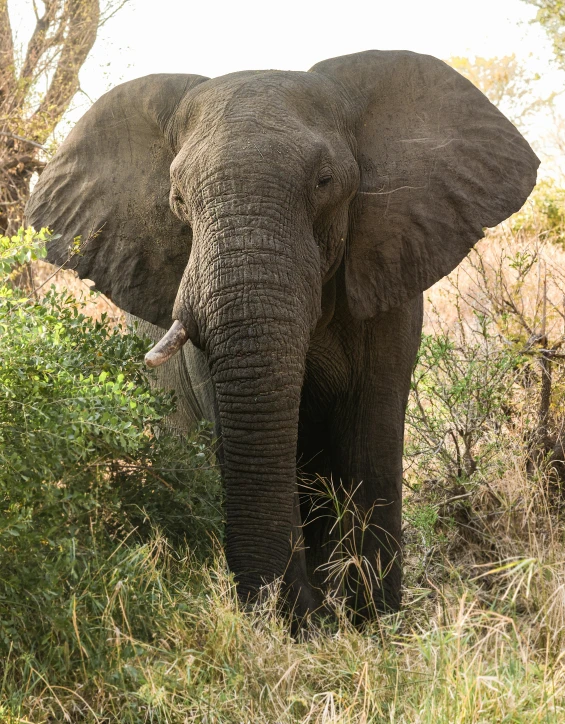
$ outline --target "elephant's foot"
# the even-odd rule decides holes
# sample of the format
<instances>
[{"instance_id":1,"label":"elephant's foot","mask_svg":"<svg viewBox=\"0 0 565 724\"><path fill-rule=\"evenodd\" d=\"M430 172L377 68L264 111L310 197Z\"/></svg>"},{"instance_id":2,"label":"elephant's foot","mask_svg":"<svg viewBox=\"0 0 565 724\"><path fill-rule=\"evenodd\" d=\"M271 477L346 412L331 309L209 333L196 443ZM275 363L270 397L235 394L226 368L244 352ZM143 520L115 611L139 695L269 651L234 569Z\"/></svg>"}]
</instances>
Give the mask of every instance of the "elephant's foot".
<instances>
[{"instance_id":1,"label":"elephant's foot","mask_svg":"<svg viewBox=\"0 0 565 724\"><path fill-rule=\"evenodd\" d=\"M335 612L327 606L323 593L309 584L303 587L295 583L287 589L285 599L285 611L290 617L291 634L301 640L308 637L312 630L325 621L336 621Z\"/></svg>"},{"instance_id":2,"label":"elephant's foot","mask_svg":"<svg viewBox=\"0 0 565 724\"><path fill-rule=\"evenodd\" d=\"M314 588L308 583L293 581L290 585L286 585L285 598L286 605L293 616L298 619L305 619L324 610L324 597L322 592Z\"/></svg>"},{"instance_id":3,"label":"elephant's foot","mask_svg":"<svg viewBox=\"0 0 565 724\"><path fill-rule=\"evenodd\" d=\"M318 623L325 619L335 619L335 614L325 603L324 596L321 591L312 587L308 582L304 582L294 579L290 581L287 573L284 578L281 595L277 602L280 613L284 616L289 618L292 636L302 636L310 623ZM252 591L238 587L237 591L242 610L250 613L257 610L273 596L273 587L267 584L257 590Z\"/></svg>"},{"instance_id":4,"label":"elephant's foot","mask_svg":"<svg viewBox=\"0 0 565 724\"><path fill-rule=\"evenodd\" d=\"M355 626L361 626L368 621L373 620L380 615L395 613L401 608L401 567L395 563L386 574L381 577L375 576L369 581L354 580L353 575L347 582L346 602L350 617Z\"/></svg>"}]
</instances>

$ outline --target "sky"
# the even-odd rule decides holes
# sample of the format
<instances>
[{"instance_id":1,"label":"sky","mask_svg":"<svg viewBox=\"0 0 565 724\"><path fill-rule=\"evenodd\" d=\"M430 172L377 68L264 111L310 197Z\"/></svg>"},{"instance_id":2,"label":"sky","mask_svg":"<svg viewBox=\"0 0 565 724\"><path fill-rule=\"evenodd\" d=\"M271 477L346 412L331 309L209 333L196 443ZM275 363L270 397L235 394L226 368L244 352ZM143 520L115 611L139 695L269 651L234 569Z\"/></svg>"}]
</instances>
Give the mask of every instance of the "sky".
<instances>
[{"instance_id":1,"label":"sky","mask_svg":"<svg viewBox=\"0 0 565 724\"><path fill-rule=\"evenodd\" d=\"M394 0L387 2L380 0L280 0L276 2L249 0L184 2L180 0L132 0L107 26L102 44L109 43L121 47L120 57L111 59L111 73L122 73L127 80L137 74L178 71L214 76L243 69L266 68L305 70L321 59L372 48L385 49L403 48L444 57L455 54L502 55L514 52L525 55L546 45L543 32L526 24L536 12L532 7L518 0Z\"/></svg>"},{"instance_id":2,"label":"sky","mask_svg":"<svg viewBox=\"0 0 565 724\"><path fill-rule=\"evenodd\" d=\"M565 74L551 68L551 45L539 25L528 22L535 16L535 9L520 0L327 0L231 0L131 0L100 31L96 44L81 73L81 86L85 94L76 101L75 108L69 115L70 121L76 120L91 102L117 83L155 72L195 73L212 77L239 70L267 68L306 70L322 59L368 49L406 49L431 54L443 59L453 55L493 57L514 53L543 78L540 91L548 93L565 86ZM25 43L34 25L33 0L8 0L12 21L20 43ZM540 126L532 132L541 136L548 121L540 120ZM565 116L565 99L559 99L558 106Z\"/></svg>"}]
</instances>

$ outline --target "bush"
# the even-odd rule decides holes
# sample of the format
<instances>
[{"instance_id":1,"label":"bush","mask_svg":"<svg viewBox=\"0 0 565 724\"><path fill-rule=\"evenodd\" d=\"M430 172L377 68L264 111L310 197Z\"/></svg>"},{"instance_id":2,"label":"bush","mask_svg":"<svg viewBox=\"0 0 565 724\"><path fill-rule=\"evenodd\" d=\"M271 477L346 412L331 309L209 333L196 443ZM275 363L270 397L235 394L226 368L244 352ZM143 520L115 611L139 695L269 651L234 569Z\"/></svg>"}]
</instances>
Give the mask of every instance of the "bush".
<instances>
[{"instance_id":1,"label":"bush","mask_svg":"<svg viewBox=\"0 0 565 724\"><path fill-rule=\"evenodd\" d=\"M0 288L0 506L0 657L21 653L53 656L57 647L64 647L69 667L75 665L82 653L77 641L76 598L84 583L126 538L142 540L157 526L171 541L185 541L197 555L205 555L210 549L210 534L221 537L221 500L219 482L208 448L209 433L202 427L187 441L158 433L160 421L175 408L171 394L152 390L142 360L148 341L84 316L76 299L51 291L41 301L27 297L5 280L14 265L42 256L47 233L21 232L18 236L0 241L0 269L6 277Z\"/></svg>"},{"instance_id":2,"label":"bush","mask_svg":"<svg viewBox=\"0 0 565 724\"><path fill-rule=\"evenodd\" d=\"M543 238L516 232L512 222L489 233L487 239L465 259L461 266L429 293L424 334L413 379L406 419L406 495L404 545L409 581L420 585L431 575L436 585L452 575L455 560L467 578L482 575L481 566L490 566L515 556L538 558L532 550L556 544L565 498L565 367L563 363L565 283L563 272L563 251L544 234ZM484 589L493 583L482 579L481 596L491 598Z\"/></svg>"},{"instance_id":3,"label":"bush","mask_svg":"<svg viewBox=\"0 0 565 724\"><path fill-rule=\"evenodd\" d=\"M565 245L565 189L559 187L553 181L542 180L537 185L521 211L513 216L511 221L514 231L530 235L537 235L561 246Z\"/></svg>"},{"instance_id":4,"label":"bush","mask_svg":"<svg viewBox=\"0 0 565 724\"><path fill-rule=\"evenodd\" d=\"M508 418L507 402L511 397L521 356L513 347L501 345L493 334L489 320L477 317L477 326L464 337L454 339L442 334L424 334L418 356L418 360L412 381L412 391L407 412L407 424L411 432L405 455L414 462L414 466L427 476L453 482L468 480L479 468L484 468L497 450L500 435Z\"/></svg>"}]
</instances>

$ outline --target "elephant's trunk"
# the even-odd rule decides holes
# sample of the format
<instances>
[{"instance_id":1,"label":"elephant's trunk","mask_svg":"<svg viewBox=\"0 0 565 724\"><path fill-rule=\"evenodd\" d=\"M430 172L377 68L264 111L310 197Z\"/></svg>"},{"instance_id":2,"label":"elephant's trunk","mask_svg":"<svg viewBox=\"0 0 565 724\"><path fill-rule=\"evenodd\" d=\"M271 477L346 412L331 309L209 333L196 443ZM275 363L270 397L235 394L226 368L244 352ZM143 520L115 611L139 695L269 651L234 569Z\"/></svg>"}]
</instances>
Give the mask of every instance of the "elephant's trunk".
<instances>
[{"instance_id":1,"label":"elephant's trunk","mask_svg":"<svg viewBox=\"0 0 565 724\"><path fill-rule=\"evenodd\" d=\"M296 475L296 457L299 404L304 372L305 350L292 339L294 330L276 325L269 319L270 331L258 338L248 336L249 328L243 328L241 337L236 340L232 338L224 350L214 358L211 368L215 387L222 447L222 468L226 489L227 539L226 553L229 566L238 580L241 593L254 591L264 582L283 574L288 561Z\"/></svg>"},{"instance_id":2,"label":"elephant's trunk","mask_svg":"<svg viewBox=\"0 0 565 724\"><path fill-rule=\"evenodd\" d=\"M221 435L221 462L226 491L226 552L228 564L238 583L240 595L252 594L264 583L284 574L289 559L296 477L296 461L299 407L310 334L320 309L319 272L300 237L289 239L288 228L286 236L254 232L213 238L213 243L196 245L189 267L194 263L196 272L193 278L206 279L206 287L189 294L180 294L176 317L182 319L182 300L196 312L201 344L205 350L215 390L219 431Z\"/></svg>"},{"instance_id":3,"label":"elephant's trunk","mask_svg":"<svg viewBox=\"0 0 565 724\"><path fill-rule=\"evenodd\" d=\"M226 490L226 553L229 566L238 581L240 594L253 593L263 583L283 574L288 563L295 488L298 417L309 330L304 321L304 309L298 311L295 299L278 299L273 306L273 291L254 287L256 312L249 318L246 302L235 303L231 310L232 319L209 332L213 341L210 345L210 368L215 387L222 448L222 467Z\"/></svg>"}]
</instances>

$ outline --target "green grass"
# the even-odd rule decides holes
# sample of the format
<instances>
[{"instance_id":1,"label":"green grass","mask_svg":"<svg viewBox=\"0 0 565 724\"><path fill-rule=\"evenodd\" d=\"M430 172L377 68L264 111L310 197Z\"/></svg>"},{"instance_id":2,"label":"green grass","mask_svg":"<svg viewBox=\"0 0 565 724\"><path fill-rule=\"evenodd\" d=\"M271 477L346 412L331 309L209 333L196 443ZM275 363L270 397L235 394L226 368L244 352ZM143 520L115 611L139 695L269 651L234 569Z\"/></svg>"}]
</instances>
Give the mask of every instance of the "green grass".
<instances>
[{"instance_id":1,"label":"green grass","mask_svg":"<svg viewBox=\"0 0 565 724\"><path fill-rule=\"evenodd\" d=\"M336 619L320 626L311 625L295 638L281 613L275 585L254 609L242 611L219 544L210 536L206 548L176 544L155 531L143 542L132 537L116 543L113 551L92 551L81 577L67 592L57 625L34 623L37 633L28 651L14 651L0 664L1 722L178 722L237 723L382 722L436 724L510 722L561 724L565 719L565 551L562 522L548 503L547 478L541 470L536 478L527 476L516 458L489 486L496 494L495 506L479 484L470 504L486 518L481 539L465 540L465 529L451 522L442 529L442 516L412 515L419 501L409 496L405 539L406 585L402 613L383 617L361 631L351 626L345 609L334 599ZM497 539L498 549L484 552L489 539Z\"/></svg>"}]
</instances>

